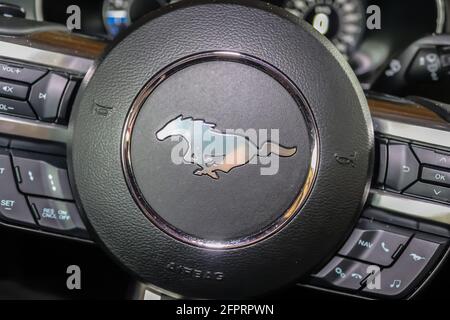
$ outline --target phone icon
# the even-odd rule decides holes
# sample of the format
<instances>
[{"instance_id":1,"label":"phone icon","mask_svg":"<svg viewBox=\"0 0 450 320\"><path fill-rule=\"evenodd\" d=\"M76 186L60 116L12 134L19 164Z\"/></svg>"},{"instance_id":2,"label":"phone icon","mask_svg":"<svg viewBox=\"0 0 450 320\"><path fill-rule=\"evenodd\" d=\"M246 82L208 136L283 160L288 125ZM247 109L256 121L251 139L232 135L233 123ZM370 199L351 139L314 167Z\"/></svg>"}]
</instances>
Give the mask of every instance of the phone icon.
<instances>
[{"instance_id":1,"label":"phone icon","mask_svg":"<svg viewBox=\"0 0 450 320\"><path fill-rule=\"evenodd\" d=\"M384 251L388 253L390 252L390 249L386 247L386 245L384 241L383 243L382 241L381 246L383 250Z\"/></svg>"},{"instance_id":2,"label":"phone icon","mask_svg":"<svg viewBox=\"0 0 450 320\"><path fill-rule=\"evenodd\" d=\"M360 274L356 273L352 273L351 276L353 278L361 280L362 278L362 276Z\"/></svg>"}]
</instances>

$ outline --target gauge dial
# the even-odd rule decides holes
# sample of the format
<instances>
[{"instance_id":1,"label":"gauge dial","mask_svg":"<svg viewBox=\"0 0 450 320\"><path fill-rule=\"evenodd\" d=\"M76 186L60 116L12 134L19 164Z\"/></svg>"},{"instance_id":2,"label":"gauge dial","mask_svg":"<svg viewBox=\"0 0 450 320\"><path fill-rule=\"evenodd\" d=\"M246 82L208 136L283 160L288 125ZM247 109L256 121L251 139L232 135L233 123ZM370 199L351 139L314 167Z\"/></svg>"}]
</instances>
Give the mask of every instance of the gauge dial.
<instances>
[{"instance_id":1,"label":"gauge dial","mask_svg":"<svg viewBox=\"0 0 450 320\"><path fill-rule=\"evenodd\" d=\"M295 15L304 19L310 23L315 29L332 41L341 53L348 54L356 47L362 35L364 28L364 11L362 3L358 0L286 0L283 7Z\"/></svg>"}]
</instances>

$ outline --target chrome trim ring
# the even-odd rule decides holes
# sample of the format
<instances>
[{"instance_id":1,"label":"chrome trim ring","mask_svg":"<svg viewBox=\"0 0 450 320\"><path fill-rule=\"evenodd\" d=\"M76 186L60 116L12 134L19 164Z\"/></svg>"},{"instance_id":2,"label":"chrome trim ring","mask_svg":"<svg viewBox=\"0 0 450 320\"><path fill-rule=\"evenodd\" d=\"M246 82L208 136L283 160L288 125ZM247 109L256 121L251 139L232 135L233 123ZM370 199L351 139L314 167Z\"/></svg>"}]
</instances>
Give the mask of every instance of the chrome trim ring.
<instances>
[{"instance_id":1,"label":"chrome trim ring","mask_svg":"<svg viewBox=\"0 0 450 320\"><path fill-rule=\"evenodd\" d=\"M319 141L318 130L311 110L297 87L286 76L273 66L252 56L240 53L227 51L213 51L193 55L180 60L165 68L150 80L137 96L128 114L125 124L122 137L122 167L128 187L135 201L147 218L159 228L177 240L199 247L214 249L228 249L244 247L262 240L277 232L291 220L298 213L310 194L317 176L319 157ZM133 129L140 110L151 93L166 79L178 71L191 65L207 61L218 61L216 60L242 63L252 66L266 73L280 83L290 94L297 104L304 117L309 131L311 146L311 159L307 176L304 184L291 205L277 220L262 230L247 237L224 242L200 239L186 233L169 224L156 213L145 199L136 181L131 161L131 142Z\"/></svg>"}]
</instances>

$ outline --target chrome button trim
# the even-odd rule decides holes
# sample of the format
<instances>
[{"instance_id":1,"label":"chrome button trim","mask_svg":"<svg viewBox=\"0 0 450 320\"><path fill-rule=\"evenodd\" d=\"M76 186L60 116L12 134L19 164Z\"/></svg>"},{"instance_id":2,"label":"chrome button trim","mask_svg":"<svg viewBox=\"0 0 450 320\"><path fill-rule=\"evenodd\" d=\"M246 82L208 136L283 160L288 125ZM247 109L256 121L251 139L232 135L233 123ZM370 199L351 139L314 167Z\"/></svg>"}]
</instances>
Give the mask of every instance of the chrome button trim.
<instances>
[{"instance_id":1,"label":"chrome button trim","mask_svg":"<svg viewBox=\"0 0 450 320\"><path fill-rule=\"evenodd\" d=\"M23 62L27 62L67 70L81 74L85 74L93 64L93 60L85 58L49 51L11 43L0 40L0 57L15 60L19 60Z\"/></svg>"},{"instance_id":2,"label":"chrome button trim","mask_svg":"<svg viewBox=\"0 0 450 320\"><path fill-rule=\"evenodd\" d=\"M436 128L426 127L415 124L411 124L393 120L376 117L373 117L374 128L375 132L390 136L402 138L415 142L423 143L433 145L439 147L450 148L450 128Z\"/></svg>"},{"instance_id":3,"label":"chrome button trim","mask_svg":"<svg viewBox=\"0 0 450 320\"><path fill-rule=\"evenodd\" d=\"M450 207L443 204L435 203L428 201L383 191L379 190L371 190L369 198L369 204L373 207L401 214L407 216L438 222L450 225Z\"/></svg>"},{"instance_id":4,"label":"chrome button trim","mask_svg":"<svg viewBox=\"0 0 450 320\"><path fill-rule=\"evenodd\" d=\"M6 115L0 115L0 133L5 135L38 140L66 144L69 138L69 130L64 126L52 124L48 124L34 120L29 120Z\"/></svg>"}]
</instances>

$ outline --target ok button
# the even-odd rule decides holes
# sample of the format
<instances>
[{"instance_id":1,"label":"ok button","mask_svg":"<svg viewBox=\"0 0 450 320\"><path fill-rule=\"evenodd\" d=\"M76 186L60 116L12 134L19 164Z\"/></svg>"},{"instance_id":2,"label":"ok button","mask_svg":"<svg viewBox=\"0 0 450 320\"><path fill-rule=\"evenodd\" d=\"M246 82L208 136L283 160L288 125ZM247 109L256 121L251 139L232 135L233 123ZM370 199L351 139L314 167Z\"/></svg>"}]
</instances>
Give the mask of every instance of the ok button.
<instances>
[{"instance_id":1,"label":"ok button","mask_svg":"<svg viewBox=\"0 0 450 320\"><path fill-rule=\"evenodd\" d=\"M360 228L356 228L353 232L349 239L339 253L341 255L381 266L388 266L393 263L395 255L400 247L401 246L405 246L411 236L402 235L382 230L367 230Z\"/></svg>"},{"instance_id":2,"label":"ok button","mask_svg":"<svg viewBox=\"0 0 450 320\"><path fill-rule=\"evenodd\" d=\"M422 180L433 183L444 184L442 185L450 186L450 172L442 170L432 169L433 168L424 167L422 171Z\"/></svg>"}]
</instances>

